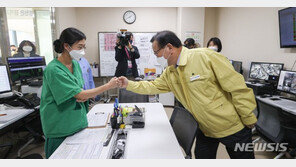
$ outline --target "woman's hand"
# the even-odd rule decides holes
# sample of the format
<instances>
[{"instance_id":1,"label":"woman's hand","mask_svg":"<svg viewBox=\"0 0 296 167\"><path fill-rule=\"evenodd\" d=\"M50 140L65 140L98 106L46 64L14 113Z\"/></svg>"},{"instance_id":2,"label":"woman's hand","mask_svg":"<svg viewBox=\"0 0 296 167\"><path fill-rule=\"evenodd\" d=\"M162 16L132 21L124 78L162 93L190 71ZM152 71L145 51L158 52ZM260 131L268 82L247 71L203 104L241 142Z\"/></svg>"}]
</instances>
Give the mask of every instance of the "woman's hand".
<instances>
[{"instance_id":1,"label":"woman's hand","mask_svg":"<svg viewBox=\"0 0 296 167\"><path fill-rule=\"evenodd\" d=\"M108 88L111 89L117 88L118 86L118 78L117 77L113 77L107 84L108 84Z\"/></svg>"},{"instance_id":2,"label":"woman's hand","mask_svg":"<svg viewBox=\"0 0 296 167\"><path fill-rule=\"evenodd\" d=\"M131 50L133 48L130 42L129 41L128 48Z\"/></svg>"},{"instance_id":3,"label":"woman's hand","mask_svg":"<svg viewBox=\"0 0 296 167\"><path fill-rule=\"evenodd\" d=\"M88 100L89 99L76 99L76 102L80 102L78 103L83 102L84 102Z\"/></svg>"}]
</instances>

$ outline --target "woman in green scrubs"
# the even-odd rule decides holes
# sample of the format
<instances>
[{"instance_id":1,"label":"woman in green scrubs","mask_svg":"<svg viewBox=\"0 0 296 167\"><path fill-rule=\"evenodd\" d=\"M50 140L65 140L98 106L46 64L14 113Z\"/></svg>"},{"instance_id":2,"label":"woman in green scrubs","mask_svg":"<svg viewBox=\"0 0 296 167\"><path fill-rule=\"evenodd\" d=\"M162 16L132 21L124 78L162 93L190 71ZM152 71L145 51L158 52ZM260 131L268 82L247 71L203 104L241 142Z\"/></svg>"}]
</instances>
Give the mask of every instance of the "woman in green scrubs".
<instances>
[{"instance_id":1,"label":"woman in green scrubs","mask_svg":"<svg viewBox=\"0 0 296 167\"><path fill-rule=\"evenodd\" d=\"M83 86L84 82L82 77L82 73L78 61L84 54L86 36L80 31L74 28L66 28L61 34L59 39L54 42L54 48L57 53L60 53L59 57L50 62L44 71L43 84L40 108L41 121L44 134L46 138L45 145L45 150L46 158L49 158L64 140L67 136L72 135L88 126L87 117L86 115L88 111L88 99L96 96L107 90L117 87L117 78L112 78L107 84L93 89L83 90Z\"/></svg>"}]
</instances>

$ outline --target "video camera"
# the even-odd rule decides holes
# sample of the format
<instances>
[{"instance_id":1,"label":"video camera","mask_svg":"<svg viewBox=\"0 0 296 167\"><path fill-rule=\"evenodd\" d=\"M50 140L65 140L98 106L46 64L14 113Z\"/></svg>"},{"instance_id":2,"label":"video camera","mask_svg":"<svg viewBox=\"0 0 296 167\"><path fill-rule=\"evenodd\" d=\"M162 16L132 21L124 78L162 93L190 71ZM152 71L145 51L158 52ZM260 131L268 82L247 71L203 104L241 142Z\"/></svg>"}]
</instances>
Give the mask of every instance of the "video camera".
<instances>
[{"instance_id":1,"label":"video camera","mask_svg":"<svg viewBox=\"0 0 296 167\"><path fill-rule=\"evenodd\" d=\"M122 47L127 46L129 45L129 41L131 40L132 33L127 31L120 31L117 35L118 40L119 38L119 43L117 45Z\"/></svg>"}]
</instances>

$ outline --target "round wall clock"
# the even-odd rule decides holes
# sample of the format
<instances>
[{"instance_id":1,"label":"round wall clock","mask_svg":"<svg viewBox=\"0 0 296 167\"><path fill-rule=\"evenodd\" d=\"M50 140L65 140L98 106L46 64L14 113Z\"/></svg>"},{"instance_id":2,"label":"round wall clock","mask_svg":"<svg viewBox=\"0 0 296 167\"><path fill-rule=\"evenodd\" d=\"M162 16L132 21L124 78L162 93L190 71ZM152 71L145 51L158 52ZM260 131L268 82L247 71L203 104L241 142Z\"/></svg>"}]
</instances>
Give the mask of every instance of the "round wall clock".
<instances>
[{"instance_id":1,"label":"round wall clock","mask_svg":"<svg viewBox=\"0 0 296 167\"><path fill-rule=\"evenodd\" d=\"M132 11L128 10L130 11L126 11L123 16L124 21L128 24L133 24L135 22L136 18L136 14Z\"/></svg>"}]
</instances>

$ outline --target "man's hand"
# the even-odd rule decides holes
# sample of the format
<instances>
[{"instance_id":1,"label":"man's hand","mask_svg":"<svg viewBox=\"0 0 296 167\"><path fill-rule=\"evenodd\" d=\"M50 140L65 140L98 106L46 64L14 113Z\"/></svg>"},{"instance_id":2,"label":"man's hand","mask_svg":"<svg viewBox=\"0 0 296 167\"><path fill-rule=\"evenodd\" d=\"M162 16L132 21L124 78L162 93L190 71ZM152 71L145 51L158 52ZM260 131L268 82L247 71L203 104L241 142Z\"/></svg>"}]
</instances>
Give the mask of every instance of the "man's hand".
<instances>
[{"instance_id":1,"label":"man's hand","mask_svg":"<svg viewBox=\"0 0 296 167\"><path fill-rule=\"evenodd\" d=\"M254 128L254 127L256 123L249 125L244 125L247 127L251 129Z\"/></svg>"},{"instance_id":2,"label":"man's hand","mask_svg":"<svg viewBox=\"0 0 296 167\"><path fill-rule=\"evenodd\" d=\"M128 79L126 77L122 76L118 78L118 84L120 88L126 88L128 85Z\"/></svg>"}]
</instances>

